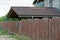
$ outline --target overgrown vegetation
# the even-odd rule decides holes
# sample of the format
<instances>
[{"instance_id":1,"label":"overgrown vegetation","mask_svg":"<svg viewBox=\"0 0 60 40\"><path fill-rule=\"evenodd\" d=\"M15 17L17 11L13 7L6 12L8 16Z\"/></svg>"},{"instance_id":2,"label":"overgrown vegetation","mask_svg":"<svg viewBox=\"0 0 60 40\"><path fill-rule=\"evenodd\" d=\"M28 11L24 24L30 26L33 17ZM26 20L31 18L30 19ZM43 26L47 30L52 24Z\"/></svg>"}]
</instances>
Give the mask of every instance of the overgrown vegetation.
<instances>
[{"instance_id":1,"label":"overgrown vegetation","mask_svg":"<svg viewBox=\"0 0 60 40\"><path fill-rule=\"evenodd\" d=\"M19 21L23 19L28 19L24 17L22 18L23 17L20 18L8 18L5 14L5 16L0 17L0 21Z\"/></svg>"},{"instance_id":2,"label":"overgrown vegetation","mask_svg":"<svg viewBox=\"0 0 60 40\"><path fill-rule=\"evenodd\" d=\"M12 19L7 17L8 16L2 16L1 18L0 16L0 21L12 21Z\"/></svg>"},{"instance_id":3,"label":"overgrown vegetation","mask_svg":"<svg viewBox=\"0 0 60 40\"><path fill-rule=\"evenodd\" d=\"M13 18L9 18L6 16L2 16L4 17L0 17L0 21L20 21L24 19L24 20L29 19L33 19L30 17L21 17ZM36 18L41 19L45 17L34 17L34 20ZM49 16L49 18L50 18L50 17Z\"/></svg>"},{"instance_id":4,"label":"overgrown vegetation","mask_svg":"<svg viewBox=\"0 0 60 40\"><path fill-rule=\"evenodd\" d=\"M17 40L32 40L32 39L23 35L15 34L13 35L9 34L8 30L2 30L1 32L0 30L0 35L9 35L10 38L15 38Z\"/></svg>"},{"instance_id":5,"label":"overgrown vegetation","mask_svg":"<svg viewBox=\"0 0 60 40\"><path fill-rule=\"evenodd\" d=\"M32 39L27 37L23 35L19 35L18 34L14 35L10 35L10 37L15 38L18 40L32 40Z\"/></svg>"},{"instance_id":6,"label":"overgrown vegetation","mask_svg":"<svg viewBox=\"0 0 60 40\"><path fill-rule=\"evenodd\" d=\"M4 35L9 33L8 30L2 30L4 31L0 31L0 35Z\"/></svg>"}]
</instances>

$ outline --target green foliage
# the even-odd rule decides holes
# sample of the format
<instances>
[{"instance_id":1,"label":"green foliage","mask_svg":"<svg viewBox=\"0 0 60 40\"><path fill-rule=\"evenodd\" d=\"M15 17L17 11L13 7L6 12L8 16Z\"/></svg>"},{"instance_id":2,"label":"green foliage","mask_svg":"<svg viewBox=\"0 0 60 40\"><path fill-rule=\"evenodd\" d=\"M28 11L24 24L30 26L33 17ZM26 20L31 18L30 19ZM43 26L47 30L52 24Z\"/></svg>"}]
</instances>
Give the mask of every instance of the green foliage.
<instances>
[{"instance_id":1,"label":"green foliage","mask_svg":"<svg viewBox=\"0 0 60 40\"><path fill-rule=\"evenodd\" d=\"M7 19L7 18L8 17L4 16L0 18L0 21L3 21Z\"/></svg>"},{"instance_id":2,"label":"green foliage","mask_svg":"<svg viewBox=\"0 0 60 40\"><path fill-rule=\"evenodd\" d=\"M8 30L2 30L4 31L0 31L0 35L9 35L9 38L15 38L17 40L32 40L32 39L23 35L15 34L13 35L9 34Z\"/></svg>"},{"instance_id":3,"label":"green foliage","mask_svg":"<svg viewBox=\"0 0 60 40\"><path fill-rule=\"evenodd\" d=\"M9 18L13 20L11 21L19 21L18 18Z\"/></svg>"},{"instance_id":4,"label":"green foliage","mask_svg":"<svg viewBox=\"0 0 60 40\"><path fill-rule=\"evenodd\" d=\"M0 21L15 21L19 19L15 18L9 18L6 16L2 16L4 17L0 17Z\"/></svg>"},{"instance_id":5,"label":"green foliage","mask_svg":"<svg viewBox=\"0 0 60 40\"><path fill-rule=\"evenodd\" d=\"M5 15L6 16L0 17L0 21L19 21L23 19L26 19L24 20L29 19L29 17L25 17L15 18L9 18Z\"/></svg>"},{"instance_id":6,"label":"green foliage","mask_svg":"<svg viewBox=\"0 0 60 40\"><path fill-rule=\"evenodd\" d=\"M9 33L8 30L2 30L4 31L0 31L0 35L8 34Z\"/></svg>"},{"instance_id":7,"label":"green foliage","mask_svg":"<svg viewBox=\"0 0 60 40\"><path fill-rule=\"evenodd\" d=\"M10 35L10 37L15 38L18 40L31 40L31 38L29 38L23 35L17 35L19 34L15 35Z\"/></svg>"},{"instance_id":8,"label":"green foliage","mask_svg":"<svg viewBox=\"0 0 60 40\"><path fill-rule=\"evenodd\" d=\"M2 26L0 24L0 31L2 31Z\"/></svg>"}]
</instances>

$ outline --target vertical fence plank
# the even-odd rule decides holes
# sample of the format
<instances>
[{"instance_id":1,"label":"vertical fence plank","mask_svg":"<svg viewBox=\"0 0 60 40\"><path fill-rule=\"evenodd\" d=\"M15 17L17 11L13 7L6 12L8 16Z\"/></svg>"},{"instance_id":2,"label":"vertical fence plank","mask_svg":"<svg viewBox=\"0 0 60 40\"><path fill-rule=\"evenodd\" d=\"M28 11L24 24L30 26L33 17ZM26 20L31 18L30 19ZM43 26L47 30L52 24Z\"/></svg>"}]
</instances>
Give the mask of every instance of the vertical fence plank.
<instances>
[{"instance_id":1,"label":"vertical fence plank","mask_svg":"<svg viewBox=\"0 0 60 40\"><path fill-rule=\"evenodd\" d=\"M38 32L39 34L38 26L39 28L38 20L40 19L34 19L33 22L34 26L33 24L34 28L34 32L35 36L34 34L35 38L33 39L38 40L39 40L38 34L39 36Z\"/></svg>"},{"instance_id":2,"label":"vertical fence plank","mask_svg":"<svg viewBox=\"0 0 60 40\"><path fill-rule=\"evenodd\" d=\"M16 34L18 33L18 30L19 26L18 21L13 21L13 33Z\"/></svg>"},{"instance_id":3,"label":"vertical fence plank","mask_svg":"<svg viewBox=\"0 0 60 40\"><path fill-rule=\"evenodd\" d=\"M55 23L53 17L51 20L52 23L51 24L52 26L51 31L52 29L51 33L52 31L51 37L52 39L50 40L55 40L55 31L54 33L55 29Z\"/></svg>"},{"instance_id":4,"label":"vertical fence plank","mask_svg":"<svg viewBox=\"0 0 60 40\"><path fill-rule=\"evenodd\" d=\"M21 30L22 34L26 35L27 36L28 36L27 32L28 34L28 28L27 21L25 20L23 20L21 21L22 25Z\"/></svg>"},{"instance_id":5,"label":"vertical fence plank","mask_svg":"<svg viewBox=\"0 0 60 40\"><path fill-rule=\"evenodd\" d=\"M23 34L23 27L25 28L25 20L22 20L21 23L19 23L19 28L21 29L19 30L21 34ZM24 35L26 31L24 31ZM25 29L24 29L25 30ZM21 30L21 31L20 30Z\"/></svg>"},{"instance_id":6,"label":"vertical fence plank","mask_svg":"<svg viewBox=\"0 0 60 40\"><path fill-rule=\"evenodd\" d=\"M55 25L55 31L54 29L55 36L55 40L58 40L58 35L59 29L58 29L60 26L57 25L60 23L60 19L59 21L60 18L53 18Z\"/></svg>"},{"instance_id":7,"label":"vertical fence plank","mask_svg":"<svg viewBox=\"0 0 60 40\"><path fill-rule=\"evenodd\" d=\"M21 21L17 21L19 22L18 34L21 34L22 26L22 22Z\"/></svg>"},{"instance_id":8,"label":"vertical fence plank","mask_svg":"<svg viewBox=\"0 0 60 40\"><path fill-rule=\"evenodd\" d=\"M27 19L28 31L28 36L32 38L32 19Z\"/></svg>"},{"instance_id":9,"label":"vertical fence plank","mask_svg":"<svg viewBox=\"0 0 60 40\"><path fill-rule=\"evenodd\" d=\"M42 25L43 29L43 35L42 33L43 37L43 40L48 40L48 26L49 22L48 24L48 18L44 18L42 19L43 21L43 27Z\"/></svg>"},{"instance_id":10,"label":"vertical fence plank","mask_svg":"<svg viewBox=\"0 0 60 40\"><path fill-rule=\"evenodd\" d=\"M40 19L35 19L36 23L35 25L36 27L36 34L37 34L35 39L37 40L41 40L41 23L42 23Z\"/></svg>"},{"instance_id":11,"label":"vertical fence plank","mask_svg":"<svg viewBox=\"0 0 60 40\"><path fill-rule=\"evenodd\" d=\"M48 36L49 40L52 40L52 19L49 18L48 20L49 22L48 26L49 24L48 28L49 26L48 31L49 29L48 33L49 31Z\"/></svg>"},{"instance_id":12,"label":"vertical fence plank","mask_svg":"<svg viewBox=\"0 0 60 40\"><path fill-rule=\"evenodd\" d=\"M12 22L9 21L9 25L8 28L10 33L12 33Z\"/></svg>"},{"instance_id":13,"label":"vertical fence plank","mask_svg":"<svg viewBox=\"0 0 60 40\"><path fill-rule=\"evenodd\" d=\"M2 31L2 22L0 22L0 31Z\"/></svg>"},{"instance_id":14,"label":"vertical fence plank","mask_svg":"<svg viewBox=\"0 0 60 40\"><path fill-rule=\"evenodd\" d=\"M8 21L3 21L1 25L2 25L3 30L6 30L8 26L7 22L8 24Z\"/></svg>"},{"instance_id":15,"label":"vertical fence plank","mask_svg":"<svg viewBox=\"0 0 60 40\"><path fill-rule=\"evenodd\" d=\"M57 29L58 35L58 40L60 40L60 18L58 18L58 31Z\"/></svg>"},{"instance_id":16,"label":"vertical fence plank","mask_svg":"<svg viewBox=\"0 0 60 40\"><path fill-rule=\"evenodd\" d=\"M32 20L32 40L36 40L36 31L35 26L35 22L36 21Z\"/></svg>"}]
</instances>

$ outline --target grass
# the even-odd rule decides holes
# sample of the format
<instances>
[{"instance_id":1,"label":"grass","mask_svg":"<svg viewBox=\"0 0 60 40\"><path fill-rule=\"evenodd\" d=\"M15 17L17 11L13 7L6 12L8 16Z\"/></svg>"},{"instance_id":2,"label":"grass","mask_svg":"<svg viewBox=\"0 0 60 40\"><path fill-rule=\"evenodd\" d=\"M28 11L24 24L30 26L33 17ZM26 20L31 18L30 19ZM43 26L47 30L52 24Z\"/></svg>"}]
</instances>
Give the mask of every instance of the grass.
<instances>
[{"instance_id":1,"label":"grass","mask_svg":"<svg viewBox=\"0 0 60 40\"><path fill-rule=\"evenodd\" d=\"M0 31L0 35L4 35L9 33L8 30L2 30L4 31Z\"/></svg>"},{"instance_id":2,"label":"grass","mask_svg":"<svg viewBox=\"0 0 60 40\"><path fill-rule=\"evenodd\" d=\"M0 35L9 35L10 38L15 38L17 40L30 40L32 39L23 35L15 34L13 35L9 34L8 30L2 30L4 31L0 31Z\"/></svg>"},{"instance_id":3,"label":"grass","mask_svg":"<svg viewBox=\"0 0 60 40\"><path fill-rule=\"evenodd\" d=\"M15 38L18 40L32 40L32 39L27 37L23 35L15 34L17 35L10 35L10 37Z\"/></svg>"}]
</instances>

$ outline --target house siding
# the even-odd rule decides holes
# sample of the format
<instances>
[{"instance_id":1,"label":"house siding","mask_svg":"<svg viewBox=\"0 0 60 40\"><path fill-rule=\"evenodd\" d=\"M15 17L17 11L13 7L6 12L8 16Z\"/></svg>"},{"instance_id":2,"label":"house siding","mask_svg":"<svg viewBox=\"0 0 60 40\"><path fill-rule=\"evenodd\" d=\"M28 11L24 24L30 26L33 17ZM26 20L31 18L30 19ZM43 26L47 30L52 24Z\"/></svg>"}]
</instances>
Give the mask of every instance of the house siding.
<instances>
[{"instance_id":1,"label":"house siding","mask_svg":"<svg viewBox=\"0 0 60 40\"><path fill-rule=\"evenodd\" d=\"M44 7L49 7L49 0L44 0Z\"/></svg>"},{"instance_id":2,"label":"house siding","mask_svg":"<svg viewBox=\"0 0 60 40\"><path fill-rule=\"evenodd\" d=\"M44 0L44 7L55 7L60 9L60 0Z\"/></svg>"},{"instance_id":3,"label":"house siding","mask_svg":"<svg viewBox=\"0 0 60 40\"><path fill-rule=\"evenodd\" d=\"M43 3L39 2L41 3L37 3L33 6L38 7L54 7L60 9L60 0L44 0L44 2Z\"/></svg>"},{"instance_id":4,"label":"house siding","mask_svg":"<svg viewBox=\"0 0 60 40\"><path fill-rule=\"evenodd\" d=\"M53 3L53 7L60 8L59 5L59 0L54 0Z\"/></svg>"},{"instance_id":5,"label":"house siding","mask_svg":"<svg viewBox=\"0 0 60 40\"><path fill-rule=\"evenodd\" d=\"M33 5L36 7L44 7L44 2L40 2Z\"/></svg>"}]
</instances>

